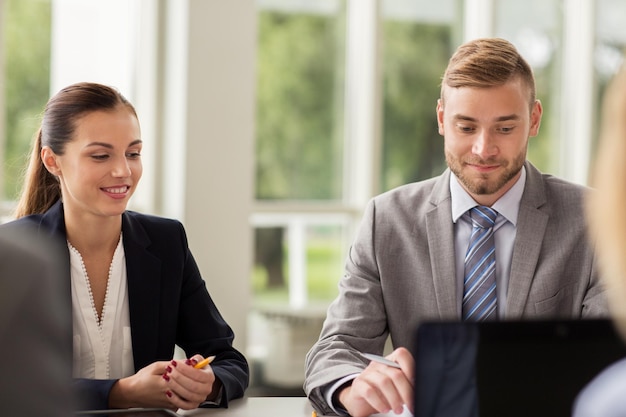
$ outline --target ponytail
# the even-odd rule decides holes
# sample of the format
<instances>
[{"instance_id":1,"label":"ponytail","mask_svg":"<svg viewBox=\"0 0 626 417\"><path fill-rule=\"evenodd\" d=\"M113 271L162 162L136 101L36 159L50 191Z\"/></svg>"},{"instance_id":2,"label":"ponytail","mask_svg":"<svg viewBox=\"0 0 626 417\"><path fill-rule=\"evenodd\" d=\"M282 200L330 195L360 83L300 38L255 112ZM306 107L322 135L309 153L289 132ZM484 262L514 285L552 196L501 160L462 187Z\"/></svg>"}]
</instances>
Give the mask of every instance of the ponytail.
<instances>
[{"instance_id":1,"label":"ponytail","mask_svg":"<svg viewBox=\"0 0 626 417\"><path fill-rule=\"evenodd\" d=\"M61 196L60 187L58 179L46 169L41 159L42 139L42 131L40 127L37 133L30 156L27 168L25 172L22 192L14 214L16 218L18 218L32 214L41 214L48 210Z\"/></svg>"}]
</instances>

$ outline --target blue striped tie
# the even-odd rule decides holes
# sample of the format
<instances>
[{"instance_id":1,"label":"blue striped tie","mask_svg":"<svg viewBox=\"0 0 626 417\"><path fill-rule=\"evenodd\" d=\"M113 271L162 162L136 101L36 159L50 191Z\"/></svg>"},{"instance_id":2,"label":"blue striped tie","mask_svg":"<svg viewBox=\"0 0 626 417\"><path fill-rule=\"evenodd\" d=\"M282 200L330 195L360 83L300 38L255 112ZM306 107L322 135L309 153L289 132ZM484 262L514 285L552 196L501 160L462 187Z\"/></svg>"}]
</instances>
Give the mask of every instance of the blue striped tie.
<instances>
[{"instance_id":1,"label":"blue striped tie","mask_svg":"<svg viewBox=\"0 0 626 417\"><path fill-rule=\"evenodd\" d=\"M464 291L462 309L462 320L476 321L491 320L496 319L496 306L495 253L495 246L493 234L493 227L498 213L489 207L483 206L476 206L469 211L473 226L467 253L465 257Z\"/></svg>"}]
</instances>

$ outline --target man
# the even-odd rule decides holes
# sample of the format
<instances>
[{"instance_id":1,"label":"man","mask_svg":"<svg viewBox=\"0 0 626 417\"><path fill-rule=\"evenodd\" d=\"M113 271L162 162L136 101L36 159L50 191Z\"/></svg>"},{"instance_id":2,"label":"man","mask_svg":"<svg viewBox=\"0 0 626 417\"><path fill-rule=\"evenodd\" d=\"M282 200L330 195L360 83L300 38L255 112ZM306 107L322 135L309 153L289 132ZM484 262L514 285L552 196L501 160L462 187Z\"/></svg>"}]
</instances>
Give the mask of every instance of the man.
<instances>
[{"instance_id":1,"label":"man","mask_svg":"<svg viewBox=\"0 0 626 417\"><path fill-rule=\"evenodd\" d=\"M349 253L339 295L330 307L320 338L306 357L305 390L315 408L325 414L333 413L366 416L377 412L402 411L404 404L412 411L414 361L409 349L416 326L424 320L476 320L544 318L577 318L608 315L607 304L595 268L593 249L588 240L583 208L585 188L539 172L526 158L528 139L538 134L543 108L535 96L535 83L531 69L512 44L502 39L477 39L460 46L451 59L443 78L440 98L436 108L439 132L443 137L448 169L439 177L400 187L376 197L367 205L362 224ZM382 353L388 335L395 349L387 358L400 364L400 369L364 359L358 352ZM480 251L480 256L466 255L468 248ZM481 219L489 219L488 225L479 225ZM479 267L469 266L479 258Z\"/></svg>"}]
</instances>

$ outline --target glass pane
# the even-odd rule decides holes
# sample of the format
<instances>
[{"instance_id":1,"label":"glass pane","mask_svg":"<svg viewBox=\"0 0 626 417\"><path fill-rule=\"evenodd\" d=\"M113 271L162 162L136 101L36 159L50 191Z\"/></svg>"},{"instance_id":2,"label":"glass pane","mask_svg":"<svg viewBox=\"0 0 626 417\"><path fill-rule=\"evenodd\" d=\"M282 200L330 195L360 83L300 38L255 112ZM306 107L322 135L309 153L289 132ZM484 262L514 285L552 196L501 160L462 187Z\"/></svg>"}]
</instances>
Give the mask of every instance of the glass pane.
<instances>
[{"instance_id":1,"label":"glass pane","mask_svg":"<svg viewBox=\"0 0 626 417\"><path fill-rule=\"evenodd\" d=\"M259 0L258 27L256 149L256 199L283 202L294 200L341 201L343 192L343 120L345 16L345 2L341 0ZM253 307L249 315L248 355L253 373L249 391L255 395L302 395L304 356L319 334L328 303L336 296L344 259L346 224L344 220L317 214L281 213L256 213L252 222L255 229L255 259L252 277Z\"/></svg>"},{"instance_id":2,"label":"glass pane","mask_svg":"<svg viewBox=\"0 0 626 417\"><path fill-rule=\"evenodd\" d=\"M338 282L343 272L345 247L344 230L343 226L327 225L308 226L307 231L307 291L310 304L320 304L324 305L335 298L338 293Z\"/></svg>"},{"instance_id":3,"label":"glass pane","mask_svg":"<svg viewBox=\"0 0 626 417\"><path fill-rule=\"evenodd\" d=\"M258 14L257 108L256 169L256 198L266 200L339 200L342 194L343 94L343 85L345 9L342 2L338 0L321 2L325 7L315 8L311 2L306 10L298 10L297 5L305 6L300 2L279 2L293 5L296 10L264 5Z\"/></svg>"},{"instance_id":4,"label":"glass pane","mask_svg":"<svg viewBox=\"0 0 626 417\"><path fill-rule=\"evenodd\" d=\"M271 306L284 306L295 303L293 299L303 297L306 305L310 307L315 305L326 306L337 294L337 284L341 276L343 268L345 245L344 233L345 229L343 225L327 224L307 224L307 218L296 218L292 220L286 220L284 225L259 227L255 227L255 254L252 281L252 288L255 305L264 307Z\"/></svg>"},{"instance_id":5,"label":"glass pane","mask_svg":"<svg viewBox=\"0 0 626 417\"><path fill-rule=\"evenodd\" d=\"M557 173L559 166L559 139L560 135L559 122L559 105L558 100L561 84L561 61L559 45L563 45L562 36L562 9L560 0L530 0L522 2L500 0L496 2L495 36L506 38L516 46L521 54L530 64L535 74L537 89L537 98L541 100L544 111L539 135L529 140L528 159L541 170L545 172Z\"/></svg>"},{"instance_id":6,"label":"glass pane","mask_svg":"<svg viewBox=\"0 0 626 417\"><path fill-rule=\"evenodd\" d=\"M39 116L49 96L50 82L50 35L51 7L50 0L4 0L3 20L1 25L3 44L0 49L4 52L5 80L1 83L4 87L4 132L0 132L5 138L0 144L4 143L4 161L1 161L2 170L0 177L4 179L0 200L12 200L17 198L21 185L21 175L29 152L32 139L40 122Z\"/></svg>"},{"instance_id":7,"label":"glass pane","mask_svg":"<svg viewBox=\"0 0 626 417\"><path fill-rule=\"evenodd\" d=\"M459 42L460 3L455 0L432 2L401 0L386 0L382 2L384 18L382 32L384 49L383 58L383 146L381 184L383 191L405 183L423 179L442 173L446 166L443 149L443 138L437 133L436 104L440 94L440 81L450 56Z\"/></svg>"},{"instance_id":8,"label":"glass pane","mask_svg":"<svg viewBox=\"0 0 626 417\"><path fill-rule=\"evenodd\" d=\"M285 235L285 227L281 226L273 227L259 227L255 228L254 240L254 265L252 279L252 286L253 296L262 304L271 304L278 300L282 303L286 303L288 299L288 291L287 272L288 268Z\"/></svg>"},{"instance_id":9,"label":"glass pane","mask_svg":"<svg viewBox=\"0 0 626 417\"><path fill-rule=\"evenodd\" d=\"M255 227L255 263L252 281L253 307L249 315L247 356L251 364L252 376L249 390L250 395L275 396L303 396L302 387L304 379L304 359L307 352L318 338L329 302L336 297L343 268L345 248L346 220L342 218L330 219L313 215L266 216L261 222L266 225Z\"/></svg>"}]
</instances>

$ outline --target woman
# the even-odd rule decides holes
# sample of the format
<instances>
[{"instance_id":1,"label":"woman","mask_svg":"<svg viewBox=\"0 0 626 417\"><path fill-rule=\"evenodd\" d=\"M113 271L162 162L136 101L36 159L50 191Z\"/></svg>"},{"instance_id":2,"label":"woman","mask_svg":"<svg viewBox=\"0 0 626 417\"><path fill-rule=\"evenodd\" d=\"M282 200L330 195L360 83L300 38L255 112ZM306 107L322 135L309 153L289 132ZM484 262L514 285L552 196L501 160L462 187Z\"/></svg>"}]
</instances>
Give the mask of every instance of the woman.
<instances>
[{"instance_id":1,"label":"woman","mask_svg":"<svg viewBox=\"0 0 626 417\"><path fill-rule=\"evenodd\" d=\"M227 407L228 400L242 396L250 380L246 358L232 346L234 335L211 299L189 248L183 225L178 221L145 215L126 210L127 205L139 182L142 172L141 154L142 144L138 118L132 105L118 92L107 86L91 83L78 83L62 89L47 103L26 174L24 189L16 211L17 220L3 227L36 224L40 233L60 237L67 242L65 265L72 298L73 324L73 375L81 408L100 409L109 408L154 407L190 409L206 405ZM172 360L176 344L189 356L187 360ZM216 356L211 364L201 369L192 366L209 356Z\"/></svg>"},{"instance_id":2,"label":"woman","mask_svg":"<svg viewBox=\"0 0 626 417\"><path fill-rule=\"evenodd\" d=\"M624 161L626 154L626 66L615 77L607 88L603 104L598 155L595 164L593 183L596 190L589 201L587 214L597 245L599 264L608 297L609 305L617 330L626 342L626 257L624 253L626 246L626 218L624 214L624 207L626 203L626 165ZM573 417L614 417L626 415L626 358L611 365L597 376L585 387L576 400L573 413Z\"/></svg>"}]
</instances>

